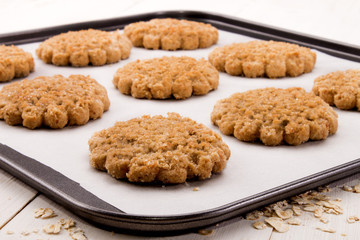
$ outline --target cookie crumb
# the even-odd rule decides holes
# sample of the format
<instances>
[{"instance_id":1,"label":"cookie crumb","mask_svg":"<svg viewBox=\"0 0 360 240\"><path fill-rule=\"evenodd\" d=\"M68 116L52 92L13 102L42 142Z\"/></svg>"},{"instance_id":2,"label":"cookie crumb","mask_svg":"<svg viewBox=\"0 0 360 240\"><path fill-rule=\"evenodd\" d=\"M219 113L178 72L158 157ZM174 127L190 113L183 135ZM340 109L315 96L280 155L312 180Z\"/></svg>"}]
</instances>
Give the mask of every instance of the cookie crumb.
<instances>
[{"instance_id":1,"label":"cookie crumb","mask_svg":"<svg viewBox=\"0 0 360 240\"><path fill-rule=\"evenodd\" d=\"M201 189L199 187L195 187L194 186L193 191L199 191Z\"/></svg>"},{"instance_id":2,"label":"cookie crumb","mask_svg":"<svg viewBox=\"0 0 360 240\"><path fill-rule=\"evenodd\" d=\"M11 235L15 233L14 232L10 230L9 229L6 233L7 235Z\"/></svg>"}]
</instances>

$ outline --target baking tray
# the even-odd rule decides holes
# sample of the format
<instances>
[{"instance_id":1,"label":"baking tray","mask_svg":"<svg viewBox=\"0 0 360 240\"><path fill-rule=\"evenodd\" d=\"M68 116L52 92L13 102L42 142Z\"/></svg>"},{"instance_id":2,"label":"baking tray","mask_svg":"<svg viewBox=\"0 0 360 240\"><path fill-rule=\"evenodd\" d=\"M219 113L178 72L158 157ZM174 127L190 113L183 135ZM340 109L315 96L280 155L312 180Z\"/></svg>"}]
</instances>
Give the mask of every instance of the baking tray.
<instances>
[{"instance_id":1,"label":"baking tray","mask_svg":"<svg viewBox=\"0 0 360 240\"><path fill-rule=\"evenodd\" d=\"M140 233L175 233L213 226L217 224L236 217L254 209L345 177L360 172L360 159L354 157L349 161L297 179L293 181L285 182L275 187L218 206L203 210L176 214L136 214L123 211L122 207L115 207L84 188L80 184L59 171L23 154L7 145L5 141L0 146L0 167L14 176L18 178L84 219L101 227L109 229ZM54 35L71 30L91 28L106 30L122 29L127 24L138 21L169 17L199 21L210 23L222 31L258 39L288 41L312 48L340 59L345 59L360 63L360 48L354 46L271 27L241 19L206 12L192 11L163 11L105 20L73 24L0 35L0 44L24 44L38 42ZM227 141L233 141L230 137L222 136ZM196 186L196 182L190 182L190 186ZM210 179L205 185L215 180ZM198 201L206 201L204 198ZM105 112L103 118L107 117Z\"/></svg>"}]
</instances>

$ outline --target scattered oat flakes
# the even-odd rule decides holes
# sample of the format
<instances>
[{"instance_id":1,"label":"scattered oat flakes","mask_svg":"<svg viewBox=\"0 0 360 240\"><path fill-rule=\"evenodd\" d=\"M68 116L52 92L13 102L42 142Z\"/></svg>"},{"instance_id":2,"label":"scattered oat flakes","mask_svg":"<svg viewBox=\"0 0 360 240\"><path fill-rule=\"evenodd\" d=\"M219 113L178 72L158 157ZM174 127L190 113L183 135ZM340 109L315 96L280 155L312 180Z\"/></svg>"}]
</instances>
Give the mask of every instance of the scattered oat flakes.
<instances>
[{"instance_id":1,"label":"scattered oat flakes","mask_svg":"<svg viewBox=\"0 0 360 240\"><path fill-rule=\"evenodd\" d=\"M312 204L307 204L309 205L305 205L303 209L304 211L311 212L315 212L315 210L319 208L319 207Z\"/></svg>"},{"instance_id":2,"label":"scattered oat flakes","mask_svg":"<svg viewBox=\"0 0 360 240\"><path fill-rule=\"evenodd\" d=\"M21 235L26 236L30 235L30 232L26 231L22 231L21 234Z\"/></svg>"},{"instance_id":3,"label":"scattered oat flakes","mask_svg":"<svg viewBox=\"0 0 360 240\"><path fill-rule=\"evenodd\" d=\"M14 232L9 230L5 233L9 235L15 234L14 233Z\"/></svg>"},{"instance_id":4,"label":"scattered oat flakes","mask_svg":"<svg viewBox=\"0 0 360 240\"><path fill-rule=\"evenodd\" d=\"M359 221L360 219L356 216L351 216L347 218L347 222L350 223L354 223Z\"/></svg>"},{"instance_id":5,"label":"scattered oat flakes","mask_svg":"<svg viewBox=\"0 0 360 240\"><path fill-rule=\"evenodd\" d=\"M319 188L318 186L318 191L321 192L330 192L331 190L332 189L328 186L320 186Z\"/></svg>"},{"instance_id":6,"label":"scattered oat flakes","mask_svg":"<svg viewBox=\"0 0 360 240\"><path fill-rule=\"evenodd\" d=\"M37 218L41 217L42 219L46 219L50 218L55 217L57 216L51 208L38 208L40 209L35 209L35 218Z\"/></svg>"},{"instance_id":7,"label":"scattered oat flakes","mask_svg":"<svg viewBox=\"0 0 360 240\"><path fill-rule=\"evenodd\" d=\"M194 186L193 191L199 191L201 189L199 187L195 187Z\"/></svg>"},{"instance_id":8,"label":"scattered oat flakes","mask_svg":"<svg viewBox=\"0 0 360 240\"><path fill-rule=\"evenodd\" d=\"M268 206L266 207L264 207L263 214L265 217L271 217L273 212L273 210Z\"/></svg>"},{"instance_id":9,"label":"scattered oat flakes","mask_svg":"<svg viewBox=\"0 0 360 240\"><path fill-rule=\"evenodd\" d=\"M287 220L287 223L291 225L300 225L301 224L301 220L298 218L291 218Z\"/></svg>"},{"instance_id":10,"label":"scattered oat flakes","mask_svg":"<svg viewBox=\"0 0 360 240\"><path fill-rule=\"evenodd\" d=\"M265 223L266 222L261 221L258 221L254 222L252 226L256 229L261 230L265 229L267 227Z\"/></svg>"},{"instance_id":11,"label":"scattered oat flakes","mask_svg":"<svg viewBox=\"0 0 360 240\"><path fill-rule=\"evenodd\" d=\"M214 230L212 229L200 229L202 230L198 230L198 233L201 235L209 235L213 234Z\"/></svg>"},{"instance_id":12,"label":"scattered oat flakes","mask_svg":"<svg viewBox=\"0 0 360 240\"><path fill-rule=\"evenodd\" d=\"M338 215L343 213L343 209L340 201L334 201L330 200L328 201L320 201L316 202L316 205L325 207L324 208L324 211L327 213Z\"/></svg>"},{"instance_id":13,"label":"scattered oat flakes","mask_svg":"<svg viewBox=\"0 0 360 240\"><path fill-rule=\"evenodd\" d=\"M48 234L56 234L60 233L61 229L61 224L57 223L55 224L50 224L46 225L43 227L43 231Z\"/></svg>"},{"instance_id":14,"label":"scattered oat flakes","mask_svg":"<svg viewBox=\"0 0 360 240\"><path fill-rule=\"evenodd\" d=\"M275 217L271 217L266 219L265 218L265 222L269 224L271 226L277 231L283 233L288 231L289 229L289 225L284 222L281 218Z\"/></svg>"},{"instance_id":15,"label":"scattered oat flakes","mask_svg":"<svg viewBox=\"0 0 360 240\"><path fill-rule=\"evenodd\" d=\"M69 218L70 219L61 219L57 222L62 225L64 229L68 229L75 226L75 221L74 223L73 219Z\"/></svg>"},{"instance_id":16,"label":"scattered oat flakes","mask_svg":"<svg viewBox=\"0 0 360 240\"><path fill-rule=\"evenodd\" d=\"M277 216L284 220L288 219L293 217L293 211L290 209L286 209L285 211L281 209L275 209L275 212Z\"/></svg>"},{"instance_id":17,"label":"scattered oat flakes","mask_svg":"<svg viewBox=\"0 0 360 240\"><path fill-rule=\"evenodd\" d=\"M256 210L251 212L247 214L246 215L246 220L257 220L261 218L262 215L263 217L264 213L262 211Z\"/></svg>"},{"instance_id":18,"label":"scattered oat flakes","mask_svg":"<svg viewBox=\"0 0 360 240\"><path fill-rule=\"evenodd\" d=\"M317 218L321 218L323 214L324 211L323 208L317 208L314 212L314 216Z\"/></svg>"},{"instance_id":19,"label":"scattered oat flakes","mask_svg":"<svg viewBox=\"0 0 360 240\"><path fill-rule=\"evenodd\" d=\"M348 234L342 233L341 236L346 237L347 235Z\"/></svg>"},{"instance_id":20,"label":"scattered oat flakes","mask_svg":"<svg viewBox=\"0 0 360 240\"><path fill-rule=\"evenodd\" d=\"M344 191L353 192L353 188L350 186L344 185L343 188Z\"/></svg>"},{"instance_id":21,"label":"scattered oat flakes","mask_svg":"<svg viewBox=\"0 0 360 240\"><path fill-rule=\"evenodd\" d=\"M69 229L69 234L72 238L74 240L87 240L87 238L84 233L80 228L76 228L75 230Z\"/></svg>"},{"instance_id":22,"label":"scattered oat flakes","mask_svg":"<svg viewBox=\"0 0 360 240\"><path fill-rule=\"evenodd\" d=\"M36 233L40 232L39 231L39 229L35 229L31 232Z\"/></svg>"},{"instance_id":23,"label":"scattered oat flakes","mask_svg":"<svg viewBox=\"0 0 360 240\"><path fill-rule=\"evenodd\" d=\"M292 209L295 216L300 216L302 213L302 211L300 207L296 205L292 205Z\"/></svg>"},{"instance_id":24,"label":"scattered oat flakes","mask_svg":"<svg viewBox=\"0 0 360 240\"><path fill-rule=\"evenodd\" d=\"M321 231L330 233L334 233L337 231L333 229L328 227L317 227L316 229Z\"/></svg>"},{"instance_id":25,"label":"scattered oat flakes","mask_svg":"<svg viewBox=\"0 0 360 240\"><path fill-rule=\"evenodd\" d=\"M329 219L325 217L321 217L320 220L322 223L327 224L329 221Z\"/></svg>"}]
</instances>

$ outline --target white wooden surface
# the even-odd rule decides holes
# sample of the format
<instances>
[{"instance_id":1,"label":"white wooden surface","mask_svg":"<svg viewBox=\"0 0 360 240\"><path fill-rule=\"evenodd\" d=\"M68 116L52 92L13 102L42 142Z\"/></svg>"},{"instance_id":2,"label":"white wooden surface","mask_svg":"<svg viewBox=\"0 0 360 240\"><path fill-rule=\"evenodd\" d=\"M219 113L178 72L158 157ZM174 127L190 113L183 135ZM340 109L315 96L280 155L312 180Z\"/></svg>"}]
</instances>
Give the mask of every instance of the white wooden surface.
<instances>
[{"instance_id":1,"label":"white wooden surface","mask_svg":"<svg viewBox=\"0 0 360 240\"><path fill-rule=\"evenodd\" d=\"M210 1L176 0L171 1L163 0L103 0L99 1L95 0L0 0L0 34L24 30L90 20L96 20L154 11L169 10L197 10L223 14L233 16L288 29L360 46L360 33L357 29L360 18L360 1L354 0L341 1L333 0L304 0L300 1L278 0L232 0ZM132 236L105 231L87 223L8 174L0 169L0 239L71 239L67 231L62 231L57 235L49 235L42 232L42 227L61 218L73 218L89 239L150 239L145 237ZM205 236L196 233L179 236L152 238L151 239L195 239L280 240L290 239L294 240L307 239L360 239L360 223L349 224L345 218L354 215L360 217L360 194L346 192L342 190L340 186L360 184L360 174L332 184L333 191L327 194L333 198L341 198L344 211L342 215L329 215L329 223L325 225L309 214L304 214L300 217L303 223L299 226L291 226L289 231L285 233L279 233L268 228L264 230L256 230L251 227L252 221L240 220L216 229L212 234ZM34 219L34 209L51 207L55 211L58 217L50 219ZM323 226L328 226L335 229L337 233L327 233L315 229Z\"/></svg>"}]
</instances>

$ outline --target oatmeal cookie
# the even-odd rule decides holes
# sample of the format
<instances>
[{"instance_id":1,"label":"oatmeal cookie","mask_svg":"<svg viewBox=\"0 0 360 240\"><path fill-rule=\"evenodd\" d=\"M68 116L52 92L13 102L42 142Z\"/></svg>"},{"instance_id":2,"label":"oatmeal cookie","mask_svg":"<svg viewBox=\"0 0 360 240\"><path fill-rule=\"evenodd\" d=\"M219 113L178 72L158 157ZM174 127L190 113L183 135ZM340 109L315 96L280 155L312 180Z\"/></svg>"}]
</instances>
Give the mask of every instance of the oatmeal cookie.
<instances>
[{"instance_id":1,"label":"oatmeal cookie","mask_svg":"<svg viewBox=\"0 0 360 240\"><path fill-rule=\"evenodd\" d=\"M182 183L189 179L195 178L202 179L210 178L213 173L221 172L225 167L230 154L229 148L222 140L220 136L209 128L188 118L182 117L176 113L168 113L167 117L159 115L151 117L147 115L126 121L117 122L114 126L97 132L89 139L90 159L91 166L100 170L106 171L113 177L119 179L127 178L131 182L152 182L175 183Z\"/></svg>"},{"instance_id":2,"label":"oatmeal cookie","mask_svg":"<svg viewBox=\"0 0 360 240\"><path fill-rule=\"evenodd\" d=\"M117 31L112 32L100 31L102 30L87 29L89 30L71 31L54 36L42 42L36 50L36 55L46 63L61 66L65 66L69 65L77 67L83 67L90 64L98 66L117 62L122 59L126 59L129 57L132 46L131 42L126 36L121 34Z\"/></svg>"},{"instance_id":3,"label":"oatmeal cookie","mask_svg":"<svg viewBox=\"0 0 360 240\"><path fill-rule=\"evenodd\" d=\"M241 93L236 93L228 98L220 100L215 104L211 117L212 122L219 127L220 131L228 136L232 134L238 139L244 141L255 141L259 139L266 145L278 145L285 143L292 145L298 145L309 140L321 140L326 138L337 131L338 122L336 112L325 102L321 98L316 96L312 93L307 93L304 89L294 87L289 89L268 88L252 90Z\"/></svg>"},{"instance_id":4,"label":"oatmeal cookie","mask_svg":"<svg viewBox=\"0 0 360 240\"><path fill-rule=\"evenodd\" d=\"M34 61L31 53L25 52L21 48L14 46L10 46L0 45L0 82L4 82L12 80L14 78L21 77L25 77L29 75L29 73L34 71Z\"/></svg>"},{"instance_id":5,"label":"oatmeal cookie","mask_svg":"<svg viewBox=\"0 0 360 240\"><path fill-rule=\"evenodd\" d=\"M51 77L40 76L31 80L27 79L9 84L3 87L0 92L0 119L4 119L8 125L22 125L30 129L46 126L53 128L62 128L68 125L82 125L86 123L91 119L96 119L101 117L103 112L109 109L109 101L106 89L90 77L81 75L72 75L67 78L60 75L55 75Z\"/></svg>"},{"instance_id":6,"label":"oatmeal cookie","mask_svg":"<svg viewBox=\"0 0 360 240\"><path fill-rule=\"evenodd\" d=\"M360 70L356 70L348 69L350 70L333 72L319 77L314 80L314 85L312 90L316 95L321 97L324 101L331 105L335 105L337 108L347 110L357 108L358 111L360 111Z\"/></svg>"},{"instance_id":7,"label":"oatmeal cookie","mask_svg":"<svg viewBox=\"0 0 360 240\"><path fill-rule=\"evenodd\" d=\"M164 99L173 97L177 99L183 99L188 98L192 95L204 95L218 87L219 79L219 73L209 62L203 59L197 60L190 57L166 57L135 61L127 64L123 67L118 69L113 79L114 85L124 94L131 95L136 98L159 99Z\"/></svg>"},{"instance_id":8,"label":"oatmeal cookie","mask_svg":"<svg viewBox=\"0 0 360 240\"><path fill-rule=\"evenodd\" d=\"M293 77L301 75L301 74L311 72L314 67L316 60L316 53L305 47L290 43L271 41L261 41L257 40L244 43L235 43L214 49L209 55L209 60L219 71L226 72L231 75L243 75L250 78L261 77L278 78L288 76Z\"/></svg>"},{"instance_id":9,"label":"oatmeal cookie","mask_svg":"<svg viewBox=\"0 0 360 240\"><path fill-rule=\"evenodd\" d=\"M164 19L154 19L145 22L143 21L130 24L124 27L124 32L129 38L134 46L157 50L157 49L170 50L179 50L177 49L191 50L199 48L207 48L214 44L218 41L218 30L209 24L186 20L181 20L169 18Z\"/></svg>"}]
</instances>

